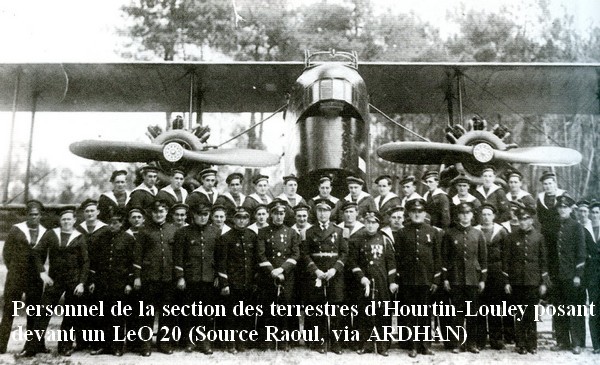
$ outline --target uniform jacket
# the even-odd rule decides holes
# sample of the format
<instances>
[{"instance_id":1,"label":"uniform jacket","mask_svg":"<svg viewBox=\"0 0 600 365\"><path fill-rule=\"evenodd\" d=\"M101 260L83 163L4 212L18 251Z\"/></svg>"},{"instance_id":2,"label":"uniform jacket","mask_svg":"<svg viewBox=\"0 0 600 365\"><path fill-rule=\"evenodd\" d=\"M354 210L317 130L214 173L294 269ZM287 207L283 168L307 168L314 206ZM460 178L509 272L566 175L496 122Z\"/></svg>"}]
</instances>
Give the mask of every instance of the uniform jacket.
<instances>
[{"instance_id":1,"label":"uniform jacket","mask_svg":"<svg viewBox=\"0 0 600 365\"><path fill-rule=\"evenodd\" d=\"M365 212L370 211L377 211L377 207L371 195L363 191L359 195L356 201L358 205L358 217L362 220ZM340 216L338 218L341 222L343 219L343 213L340 208L338 215ZM352 202L352 197L348 194L343 200Z\"/></svg>"},{"instance_id":2,"label":"uniform jacket","mask_svg":"<svg viewBox=\"0 0 600 365\"><path fill-rule=\"evenodd\" d=\"M188 195L188 192L184 188L180 188L182 200L179 202L177 195L171 185L168 185L162 189L161 188L156 197L157 199L161 199L167 201L169 207L170 207L177 203L185 203Z\"/></svg>"},{"instance_id":3,"label":"uniform jacket","mask_svg":"<svg viewBox=\"0 0 600 365\"><path fill-rule=\"evenodd\" d=\"M154 191L153 191L144 184L142 183L132 191L129 197L129 201L126 208L130 209L134 207L140 207L144 209L148 209L153 202L155 201L158 190L156 187L153 187Z\"/></svg>"},{"instance_id":4,"label":"uniform jacket","mask_svg":"<svg viewBox=\"0 0 600 365\"><path fill-rule=\"evenodd\" d=\"M493 205L497 210L495 222L501 222L510 219L509 205L508 201L506 197L506 193L499 185L493 184L487 193L484 190L483 185L478 186L473 192L473 195L483 204L487 203Z\"/></svg>"},{"instance_id":5,"label":"uniform jacket","mask_svg":"<svg viewBox=\"0 0 600 365\"><path fill-rule=\"evenodd\" d=\"M174 238L173 257L175 269L175 279L183 278L188 282L213 282L216 276L214 255L217 240L221 235L221 230L215 226L209 225L200 226L196 224L192 224L178 230L175 234Z\"/></svg>"},{"instance_id":6,"label":"uniform jacket","mask_svg":"<svg viewBox=\"0 0 600 365\"><path fill-rule=\"evenodd\" d=\"M253 221L254 211L259 204L265 204L260 197L255 193L252 194L247 196L243 204L241 205L246 208L247 208L251 216L251 221ZM272 198L267 194L265 197L267 203L266 204L268 204L272 202Z\"/></svg>"},{"instance_id":7,"label":"uniform jacket","mask_svg":"<svg viewBox=\"0 0 600 365\"><path fill-rule=\"evenodd\" d=\"M123 231L115 232L108 230L103 230L95 241L89 245L90 268L90 282L95 284L97 292L103 295L109 294L116 295L120 295L124 294L124 289L126 285L131 285L133 281L133 271L135 239L129 234Z\"/></svg>"},{"instance_id":8,"label":"uniform jacket","mask_svg":"<svg viewBox=\"0 0 600 365\"><path fill-rule=\"evenodd\" d=\"M394 256L394 251L391 240L385 235L378 231L374 235L364 234L360 235L360 239L353 241L352 245L349 249L348 263L354 276L359 283L363 277L367 277L370 281L370 291L369 298L376 300L390 300L389 284L395 281L396 275L396 264Z\"/></svg>"},{"instance_id":9,"label":"uniform jacket","mask_svg":"<svg viewBox=\"0 0 600 365\"><path fill-rule=\"evenodd\" d=\"M475 197L474 195L468 194L465 199L461 199L456 195L452 197L451 202L451 222L457 224L458 218L456 212L453 208L462 203L465 202L471 203L473 207L473 220L472 225L477 225L479 222L479 215L480 209L482 204L480 200Z\"/></svg>"},{"instance_id":10,"label":"uniform jacket","mask_svg":"<svg viewBox=\"0 0 600 365\"><path fill-rule=\"evenodd\" d=\"M557 236L557 241L556 246L558 257L558 267L550 267L550 279L558 278L559 280L570 281L576 276L583 278L586 256L586 251L584 229L579 223L569 217L568 219L561 221L560 227Z\"/></svg>"},{"instance_id":11,"label":"uniform jacket","mask_svg":"<svg viewBox=\"0 0 600 365\"><path fill-rule=\"evenodd\" d=\"M341 207L343 203L341 200L333 196L329 196L328 200L334 204L334 206L331 211L330 220L335 223L339 222L343 220L342 212L340 212ZM312 224L318 223L316 215L316 206L315 201L316 201L322 198L320 196L316 196L308 200L307 204L310 208L308 221Z\"/></svg>"},{"instance_id":12,"label":"uniform jacket","mask_svg":"<svg viewBox=\"0 0 600 365\"><path fill-rule=\"evenodd\" d=\"M213 188L212 193L213 194L212 199L208 196L209 192L204 189L204 187L200 186L190 193L187 197L185 201L186 204L191 207L194 207L200 204L204 204L210 206L215 204L219 194L216 188Z\"/></svg>"},{"instance_id":13,"label":"uniform jacket","mask_svg":"<svg viewBox=\"0 0 600 365\"><path fill-rule=\"evenodd\" d=\"M35 256L33 248L38 245L46 230L42 225L38 225L38 233L36 241L32 243L29 229L25 221L12 226L8 233L3 249L3 259L8 271L15 278L26 279L27 275L32 274L36 274L36 279L38 273L35 260Z\"/></svg>"},{"instance_id":14,"label":"uniform jacket","mask_svg":"<svg viewBox=\"0 0 600 365\"><path fill-rule=\"evenodd\" d=\"M257 260L259 268L259 286L267 296L276 296L276 286L271 275L272 270L280 267L284 270L283 293L287 302L292 300L294 293L295 273L298 262L300 258L300 235L294 230L284 225L276 226L272 224L270 226L260 229L257 238Z\"/></svg>"},{"instance_id":15,"label":"uniform jacket","mask_svg":"<svg viewBox=\"0 0 600 365\"><path fill-rule=\"evenodd\" d=\"M448 197L446 193L442 190L438 188L432 192L427 191L423 197L426 202L426 210L430 217L431 225L440 228L446 228L450 225L451 221L450 212L450 202Z\"/></svg>"},{"instance_id":16,"label":"uniform jacket","mask_svg":"<svg viewBox=\"0 0 600 365\"><path fill-rule=\"evenodd\" d=\"M443 274L451 285L470 286L476 286L481 281L485 281L487 276L487 249L485 239L481 231L471 226L465 227L459 224L448 228L443 237L442 246Z\"/></svg>"},{"instance_id":17,"label":"uniform jacket","mask_svg":"<svg viewBox=\"0 0 600 365\"><path fill-rule=\"evenodd\" d=\"M536 208L536 204L535 200L531 195L531 194L523 190L519 190L519 191L516 195L517 200L519 200L523 202L528 208L534 209ZM506 193L506 198L508 202L512 202L513 200L512 194L509 192Z\"/></svg>"},{"instance_id":18,"label":"uniform jacket","mask_svg":"<svg viewBox=\"0 0 600 365\"><path fill-rule=\"evenodd\" d=\"M300 203L307 204L303 197L295 193L294 201L295 200L293 205L290 199L283 193L276 197L288 203L290 205L285 207L285 215L284 224L290 227L295 224L295 214L292 208Z\"/></svg>"},{"instance_id":19,"label":"uniform jacket","mask_svg":"<svg viewBox=\"0 0 600 365\"><path fill-rule=\"evenodd\" d=\"M221 288L229 286L233 289L238 290L251 290L255 289L256 255L257 234L248 228L242 229L233 228L218 238L215 250L215 261L219 279L219 284Z\"/></svg>"},{"instance_id":20,"label":"uniform jacket","mask_svg":"<svg viewBox=\"0 0 600 365\"><path fill-rule=\"evenodd\" d=\"M598 294L600 293L600 237L595 237L593 227L589 224L586 229L587 258L585 268L586 284L588 288L590 298L598 298Z\"/></svg>"},{"instance_id":21,"label":"uniform jacket","mask_svg":"<svg viewBox=\"0 0 600 365\"><path fill-rule=\"evenodd\" d=\"M235 201L231 193L227 192L218 196L215 205L221 205L225 207L226 211L226 222L231 225L233 225L233 217L235 210L238 206ZM240 202L239 206L243 205L246 199L245 195L240 193Z\"/></svg>"},{"instance_id":22,"label":"uniform jacket","mask_svg":"<svg viewBox=\"0 0 600 365\"><path fill-rule=\"evenodd\" d=\"M526 232L521 229L517 229L508 235L505 241L505 248L502 261L504 281L514 286L538 286L543 283L547 283L548 276L548 272L546 252L546 246L543 235L535 229Z\"/></svg>"},{"instance_id":23,"label":"uniform jacket","mask_svg":"<svg viewBox=\"0 0 600 365\"><path fill-rule=\"evenodd\" d=\"M545 202L545 193L543 192L538 195L536 201L537 216L539 221L541 225L541 231L544 235L548 244L556 240L556 233L558 232L560 225L560 218L557 211L556 207L548 207ZM557 189L556 197L564 195L568 195L565 190Z\"/></svg>"},{"instance_id":24,"label":"uniform jacket","mask_svg":"<svg viewBox=\"0 0 600 365\"><path fill-rule=\"evenodd\" d=\"M502 281L502 256L504 241L508 234L505 228L499 224L495 223L492 225L491 240L487 240L487 236L484 232L484 238L486 238L488 271L488 280L493 280ZM476 226L475 228L482 230L481 226Z\"/></svg>"},{"instance_id":25,"label":"uniform jacket","mask_svg":"<svg viewBox=\"0 0 600 365\"><path fill-rule=\"evenodd\" d=\"M401 201L399 197L394 193L390 192L385 197L377 196L374 200L375 205L377 209L380 213L385 214L386 211L392 207L396 206L401 205Z\"/></svg>"},{"instance_id":26,"label":"uniform jacket","mask_svg":"<svg viewBox=\"0 0 600 365\"><path fill-rule=\"evenodd\" d=\"M98 216L98 219L104 222L107 222L109 218L111 210L118 208L118 202L113 192L109 191L101 194L98 200L98 209L100 212ZM125 201L125 205L123 208L128 205L131 195L130 191L125 191L126 197Z\"/></svg>"},{"instance_id":27,"label":"uniform jacket","mask_svg":"<svg viewBox=\"0 0 600 365\"><path fill-rule=\"evenodd\" d=\"M176 228L172 223L167 222L160 225L151 221L139 230L136 239L134 249L134 277L142 279L142 286L144 281L162 281L164 282L173 280L173 273L174 267L173 262L172 251L174 236Z\"/></svg>"},{"instance_id":28,"label":"uniform jacket","mask_svg":"<svg viewBox=\"0 0 600 365\"><path fill-rule=\"evenodd\" d=\"M441 247L441 236L440 232L430 225L425 223L417 224L409 222L398 233L394 244L396 259L398 276L397 281L398 285L410 286L414 285L423 286L429 286L432 284L440 285L442 270Z\"/></svg>"},{"instance_id":29,"label":"uniform jacket","mask_svg":"<svg viewBox=\"0 0 600 365\"><path fill-rule=\"evenodd\" d=\"M343 238L343 230L329 221L327 229L322 230L319 224L313 226L306 231L306 240L301 248L301 252L303 259L307 266L307 289L308 301L316 302L325 300L324 292L327 293L327 300L332 303L338 303L344 300L344 267L346 263L348 255L348 245L347 240ZM319 287L316 275L316 269L325 272L332 268L336 269L336 275L327 282L321 282Z\"/></svg>"},{"instance_id":30,"label":"uniform jacket","mask_svg":"<svg viewBox=\"0 0 600 365\"><path fill-rule=\"evenodd\" d=\"M406 203L410 200L419 199L423 198L417 193L415 192L410 195L411 196L406 196L402 198L401 202L401 206L405 207Z\"/></svg>"},{"instance_id":31,"label":"uniform jacket","mask_svg":"<svg viewBox=\"0 0 600 365\"><path fill-rule=\"evenodd\" d=\"M60 240L61 231L59 227L46 232L38 244L34 248L36 255L36 264L38 273L45 271L44 265L47 256L49 259L49 275L55 282L62 283L72 286L87 282L89 270L89 263L87 243L83 234L76 230L72 232L66 245L61 245Z\"/></svg>"}]
</instances>

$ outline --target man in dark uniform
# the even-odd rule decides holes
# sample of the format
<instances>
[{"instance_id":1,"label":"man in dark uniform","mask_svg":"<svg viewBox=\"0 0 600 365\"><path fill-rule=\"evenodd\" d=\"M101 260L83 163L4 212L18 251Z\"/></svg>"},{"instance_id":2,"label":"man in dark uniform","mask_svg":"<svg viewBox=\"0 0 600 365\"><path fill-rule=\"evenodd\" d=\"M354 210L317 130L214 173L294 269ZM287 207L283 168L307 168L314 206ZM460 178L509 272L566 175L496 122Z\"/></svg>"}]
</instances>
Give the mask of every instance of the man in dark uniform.
<instances>
[{"instance_id":1,"label":"man in dark uniform","mask_svg":"<svg viewBox=\"0 0 600 365\"><path fill-rule=\"evenodd\" d=\"M326 199L332 202L334 206L331 213L331 221L336 223L341 221L342 219L339 212L339 208L341 207L342 201L336 197L332 196L331 193L332 188L331 183L332 183L331 178L327 176L324 176L319 179L319 184L318 189L320 194L310 199L307 203L310 208L309 222L313 224L317 223L316 212L316 206L315 202L320 199Z\"/></svg>"},{"instance_id":2,"label":"man in dark uniform","mask_svg":"<svg viewBox=\"0 0 600 365\"><path fill-rule=\"evenodd\" d=\"M155 166L147 165L141 168L141 173L144 181L131 192L129 201L126 208L130 209L134 207L140 207L146 210L152 205L159 190L155 186L157 182L159 169Z\"/></svg>"},{"instance_id":3,"label":"man in dark uniform","mask_svg":"<svg viewBox=\"0 0 600 365\"><path fill-rule=\"evenodd\" d=\"M126 212L121 209L114 209L109 213L108 228L99 233L96 239L90 242L89 248L90 266L90 275L89 280L91 289L96 295L96 299L104 303L104 312L108 319L104 319L98 324L98 328L104 331L106 338L105 343L100 343L96 350L92 351L90 355L99 355L105 353L111 353L117 356L123 356L124 342L115 341L115 331L114 326L118 327L119 338L124 338L126 326L126 317L122 315L112 315L111 308L119 302L125 303L132 290L133 284L132 276L133 268L133 250L136 240L122 229L126 218Z\"/></svg>"},{"instance_id":4,"label":"man in dark uniform","mask_svg":"<svg viewBox=\"0 0 600 365\"><path fill-rule=\"evenodd\" d=\"M407 202L407 208L409 220L403 229L399 231L395 244L396 265L398 274L397 279L400 295L404 304L411 305L427 305L431 303L431 295L436 292L438 287L441 283L442 266L441 255L441 235L439 231L425 222L426 214L426 204L424 199L415 199ZM409 357L416 357L418 352L424 355L432 355L429 342L409 340ZM431 317L409 316L407 326L430 326Z\"/></svg>"},{"instance_id":5,"label":"man in dark uniform","mask_svg":"<svg viewBox=\"0 0 600 365\"><path fill-rule=\"evenodd\" d=\"M495 183L496 177L496 171L494 167L490 165L483 167L481 177L484 183L478 186L472 194L483 204L486 203L493 205L495 208L497 213L495 215L497 223L502 222L510 218L508 202L504 189Z\"/></svg>"},{"instance_id":6,"label":"man in dark uniform","mask_svg":"<svg viewBox=\"0 0 600 365\"><path fill-rule=\"evenodd\" d=\"M212 206L210 218L210 222L214 227L218 229L221 235L226 233L232 228L227 224L228 218L225 206L220 205L216 204Z\"/></svg>"},{"instance_id":7,"label":"man in dark uniform","mask_svg":"<svg viewBox=\"0 0 600 365\"><path fill-rule=\"evenodd\" d=\"M331 211L334 205L331 201L324 199L316 201L317 218L319 222L306 231L306 240L301 250L303 259L307 266L308 278L306 285L306 301L310 304L318 304L329 303L335 305L343 302L345 290L344 285L344 267L348 253L348 246L346 241L343 237L342 229L330 222ZM315 325L319 327L319 333L326 333L325 340L330 340L332 351L337 354L342 354L340 343L335 340L332 332L328 332L326 316L306 318L305 324L307 328L311 328ZM329 330L340 330L340 316L331 316ZM322 354L326 352L326 344L318 344L315 349Z\"/></svg>"},{"instance_id":8,"label":"man in dark uniform","mask_svg":"<svg viewBox=\"0 0 600 365\"><path fill-rule=\"evenodd\" d=\"M207 205L211 207L215 204L219 194L216 188L216 179L217 171L213 169L203 169L198 175L201 185L189 194L185 202L188 206L193 207L199 204L203 204Z\"/></svg>"},{"instance_id":9,"label":"man in dark uniform","mask_svg":"<svg viewBox=\"0 0 600 365\"><path fill-rule=\"evenodd\" d=\"M100 212L98 209L98 202L92 199L87 199L80 205L79 210L83 213L84 221L75 228L84 235L88 249L97 245L97 241L101 234L109 230L108 225L98 219ZM85 330L100 329L102 326L101 321L97 318L85 316L76 317L77 327ZM78 331L75 351L85 350L89 348L93 350L98 350L101 344L97 342L86 341L83 337L83 333ZM98 301L97 296L93 289L88 288L79 299L80 303L88 306Z\"/></svg>"},{"instance_id":10,"label":"man in dark uniform","mask_svg":"<svg viewBox=\"0 0 600 365\"><path fill-rule=\"evenodd\" d=\"M522 189L522 183L523 175L519 171L515 170L509 170L506 175L506 179L509 189L510 190L506 193L506 197L509 203L510 202L519 200L528 207L535 209L535 199L526 191Z\"/></svg>"},{"instance_id":11,"label":"man in dark uniform","mask_svg":"<svg viewBox=\"0 0 600 365\"><path fill-rule=\"evenodd\" d=\"M129 203L130 193L126 190L127 184L127 170L117 170L112 172L110 180L113 186L113 190L101 194L98 200L99 219L104 222L108 220L111 209L123 208Z\"/></svg>"},{"instance_id":12,"label":"man in dark uniform","mask_svg":"<svg viewBox=\"0 0 600 365\"><path fill-rule=\"evenodd\" d=\"M359 220L362 220L365 212L370 211L376 211L377 208L373 199L371 195L363 190L364 180L358 177L350 176L346 178L348 186L349 194L343 199L346 201L353 202L357 203L358 207L358 212Z\"/></svg>"},{"instance_id":13,"label":"man in dark uniform","mask_svg":"<svg viewBox=\"0 0 600 365\"><path fill-rule=\"evenodd\" d=\"M61 297L65 295L65 305L79 305L79 298L83 295L89 271L88 251L84 235L74 228L75 220L74 207L66 207L59 213L60 227L47 231L34 249L36 266L40 277L44 283L45 288L41 304L45 306L58 304ZM43 343L36 338L26 342L23 356L29 357L43 351ZM72 341L68 338L58 342L58 354L65 356L70 356L74 350ZM60 330L69 332L72 328L79 333L75 317L70 316L64 316ZM50 320L51 316L42 316L35 321L34 330L40 331L44 336ZM47 275L44 266L47 256L50 261Z\"/></svg>"},{"instance_id":14,"label":"man in dark uniform","mask_svg":"<svg viewBox=\"0 0 600 365\"><path fill-rule=\"evenodd\" d=\"M236 172L229 175L226 179L226 183L228 186L228 192L219 195L215 204L216 205L222 205L226 210L227 221L226 221L229 226L233 226L233 216L236 208L243 205L245 201L246 197L242 192L243 184L243 176L240 172Z\"/></svg>"},{"instance_id":15,"label":"man in dark uniform","mask_svg":"<svg viewBox=\"0 0 600 365\"><path fill-rule=\"evenodd\" d=\"M4 306L2 320L0 327L0 353L6 353L14 317L12 316L13 308L13 302L21 300L24 293L27 306L40 304L43 290L43 283L39 276L35 263L34 250L47 229L40 222L44 207L42 203L36 200L31 200L26 203L26 210L27 216L26 221L13 225L9 231L3 249L3 259L7 269L4 291ZM32 330L36 317L27 315L27 330ZM45 352L45 348L41 349Z\"/></svg>"},{"instance_id":16,"label":"man in dark uniform","mask_svg":"<svg viewBox=\"0 0 600 365\"><path fill-rule=\"evenodd\" d=\"M376 183L379 194L374 200L376 206L378 211L383 215L390 208L401 204L401 200L395 193L391 192L392 186L392 179L390 175L381 175L375 179L375 185Z\"/></svg>"},{"instance_id":17,"label":"man in dark uniform","mask_svg":"<svg viewBox=\"0 0 600 365\"><path fill-rule=\"evenodd\" d=\"M259 270L258 278L261 302L264 308L268 308L273 303L284 305L293 304L295 291L295 271L300 255L300 237L298 233L284 224L287 208L284 201L274 200L270 205L271 224L267 227L259 230L256 253ZM264 326L271 325L277 326L279 330L294 330L291 326L292 321L286 317L273 318L267 315L264 319ZM289 344L286 342L281 344L281 349L289 351Z\"/></svg>"},{"instance_id":18,"label":"man in dark uniform","mask_svg":"<svg viewBox=\"0 0 600 365\"><path fill-rule=\"evenodd\" d=\"M502 256L504 241L509 233L499 224L494 222L497 211L495 206L489 203L484 203L481 208L480 217L481 224L475 228L480 229L484 234L487 246L488 273L485 288L479 297L480 305L486 306L501 305L503 301L507 300L504 286L505 280L502 271ZM479 349L483 349L487 346L488 331L489 335L490 345L492 349L500 350L505 348L504 335L506 335L511 341L514 337L514 317L490 315L491 316L478 316L477 334L471 334L477 336L477 345Z\"/></svg>"},{"instance_id":19,"label":"man in dark uniform","mask_svg":"<svg viewBox=\"0 0 600 365\"><path fill-rule=\"evenodd\" d=\"M171 208L174 204L178 203L182 203L186 202L188 192L182 187L184 182L185 176L185 172L181 169L172 169L170 172L170 184L161 189L160 190L155 198L163 200L167 202L169 208Z\"/></svg>"},{"instance_id":20,"label":"man in dark uniform","mask_svg":"<svg viewBox=\"0 0 600 365\"><path fill-rule=\"evenodd\" d=\"M172 253L173 240L176 229L174 225L166 221L168 211L167 202L157 199L151 206L151 220L138 233L134 249L134 288L141 289L141 297L146 305L152 305L159 313L159 329L165 327L170 332L174 320L169 316L163 316L161 309L165 304L172 305L173 293L173 273L174 269ZM165 354L172 354L172 343L168 341L159 341L158 346L159 351ZM151 356L151 340L145 341L141 348L141 356ZM154 323L154 316L145 316L140 321L142 325L152 327Z\"/></svg>"},{"instance_id":21,"label":"man in dark uniform","mask_svg":"<svg viewBox=\"0 0 600 365\"><path fill-rule=\"evenodd\" d=\"M365 213L364 219L365 229L360 239L353 241L349 251L348 261L353 275L363 288L362 292L359 298L359 313L358 320L360 332L361 343L357 353L362 354L366 352L376 352L383 356L388 356L389 341L371 341L367 342L373 330L377 329L378 333L383 333L383 326L391 326L391 318L384 316L381 308L377 309L374 316L365 316L365 308L372 301L390 301L390 292L398 291L398 286L395 282L396 274L396 265L392 243L389 238L378 230L381 219L378 212L373 211ZM367 343L376 347L374 349L364 347Z\"/></svg>"},{"instance_id":22,"label":"man in dark uniform","mask_svg":"<svg viewBox=\"0 0 600 365\"><path fill-rule=\"evenodd\" d=\"M269 194L268 185L268 181L269 177L265 175L259 175L254 177L253 181L255 193L248 195L242 205L249 212L255 212L258 205L262 205L266 206L272 202L272 198Z\"/></svg>"},{"instance_id":23,"label":"man in dark uniform","mask_svg":"<svg viewBox=\"0 0 600 365\"><path fill-rule=\"evenodd\" d=\"M214 263L214 254L217 238L221 236L220 230L213 225L209 225L210 207L204 204L198 204L192 210L193 220L192 224L182 228L176 232L174 237L173 258L175 270L174 276L177 281L177 289L184 292L184 304L190 305L196 302L200 302L204 305L217 305L217 294L214 285L215 276ZM188 333L193 326L204 326L207 331L213 328L214 317L201 316L184 318L180 323L182 327L182 333ZM212 354L210 341L203 341L200 348L201 352L208 354ZM195 345L187 339L185 352L191 352L195 349Z\"/></svg>"},{"instance_id":24,"label":"man in dark uniform","mask_svg":"<svg viewBox=\"0 0 600 365\"><path fill-rule=\"evenodd\" d=\"M565 195L556 197L556 208L558 212L560 225L557 235L556 250L558 262L556 267L549 266L550 278L552 283L550 296L552 302L555 306L562 305L585 305L585 290L582 284L582 280L586 258L586 252L584 231L582 226L570 217L574 200ZM569 349L576 355L581 353L581 348L585 346L585 318L581 316L554 315L553 319L555 335L557 345L551 349L555 351Z\"/></svg>"},{"instance_id":25,"label":"man in dark uniform","mask_svg":"<svg viewBox=\"0 0 600 365\"><path fill-rule=\"evenodd\" d=\"M410 200L422 198L416 191L416 180L415 176L410 175L405 177L400 181L400 185L403 193L403 197L401 201L401 206L405 207L407 202Z\"/></svg>"},{"instance_id":26,"label":"man in dark uniform","mask_svg":"<svg viewBox=\"0 0 600 365\"><path fill-rule=\"evenodd\" d=\"M189 205L182 203L175 203L170 207L169 212L170 220L174 225L178 229L184 227L188 225L187 220L189 209Z\"/></svg>"},{"instance_id":27,"label":"man in dark uniform","mask_svg":"<svg viewBox=\"0 0 600 365\"><path fill-rule=\"evenodd\" d=\"M543 237L539 231L534 228L534 209L530 206L524 206L516 212L520 227L512 231L505 241L502 260L503 274L505 282L505 291L509 296L510 303L517 305L528 305L522 318L515 321L515 333L516 351L520 354L537 353L537 332L533 306L539 303L540 296L544 295L547 289L548 279L546 252L546 246Z\"/></svg>"},{"instance_id":28,"label":"man in dark uniform","mask_svg":"<svg viewBox=\"0 0 600 365\"><path fill-rule=\"evenodd\" d=\"M589 299L589 304L600 305L600 202L592 202L590 205L591 231L592 242L587 247L588 258L586 262L586 272L587 276L586 280ZM589 316L589 324L594 354L600 354L600 316L597 312Z\"/></svg>"},{"instance_id":29,"label":"man in dark uniform","mask_svg":"<svg viewBox=\"0 0 600 365\"><path fill-rule=\"evenodd\" d=\"M439 173L436 171L427 171L423 174L422 179L423 183L427 186L428 190L424 195L423 198L426 202L426 210L430 218L431 225L443 229L447 228L451 224L450 213L450 202L448 196L443 190L439 188Z\"/></svg>"},{"instance_id":30,"label":"man in dark uniform","mask_svg":"<svg viewBox=\"0 0 600 365\"><path fill-rule=\"evenodd\" d=\"M228 314L225 325L228 330L249 330L253 328L253 318L246 316L237 317L233 315L234 306L241 301L247 304L254 305L256 288L255 276L256 266L255 254L257 239L257 235L251 230L246 228L249 222L250 215L245 207L237 207L234 216L234 228L218 238L215 250L215 262L219 280L220 293L224 298ZM228 352L233 354L245 351L245 343L240 341L228 343Z\"/></svg>"},{"instance_id":31,"label":"man in dark uniform","mask_svg":"<svg viewBox=\"0 0 600 365\"><path fill-rule=\"evenodd\" d=\"M466 301L470 301L476 308L478 302L477 297L485 288L485 282L487 275L487 252L485 238L482 232L471 225L473 217L473 206L469 203L460 203L457 208L458 223L447 229L444 235L442 243L442 254L444 282L444 289L450 293L452 302L458 312L454 319L454 326L465 326ZM477 319L472 317L466 317L466 330L467 334L466 345L466 350L473 353L479 353L473 334L477 333ZM453 344L453 353L459 353L458 344L454 339Z\"/></svg>"}]
</instances>

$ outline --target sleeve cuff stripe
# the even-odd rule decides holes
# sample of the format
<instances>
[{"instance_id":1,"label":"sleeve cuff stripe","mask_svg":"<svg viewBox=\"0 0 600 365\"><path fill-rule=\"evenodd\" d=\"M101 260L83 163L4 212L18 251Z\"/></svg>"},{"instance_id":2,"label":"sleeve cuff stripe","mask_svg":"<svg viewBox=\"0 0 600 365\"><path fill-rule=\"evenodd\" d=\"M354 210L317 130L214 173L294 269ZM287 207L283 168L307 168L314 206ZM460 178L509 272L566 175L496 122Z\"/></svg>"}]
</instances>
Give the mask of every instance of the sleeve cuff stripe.
<instances>
[{"instance_id":1,"label":"sleeve cuff stripe","mask_svg":"<svg viewBox=\"0 0 600 365\"><path fill-rule=\"evenodd\" d=\"M338 263L343 266L345 266L345 265L342 261L338 260L337 259L337 263Z\"/></svg>"},{"instance_id":2,"label":"sleeve cuff stripe","mask_svg":"<svg viewBox=\"0 0 600 365\"><path fill-rule=\"evenodd\" d=\"M133 264L134 268L140 269L143 268L139 265Z\"/></svg>"},{"instance_id":3,"label":"sleeve cuff stripe","mask_svg":"<svg viewBox=\"0 0 600 365\"><path fill-rule=\"evenodd\" d=\"M184 269L183 268L179 266L175 266L175 269L182 271L184 271Z\"/></svg>"},{"instance_id":4,"label":"sleeve cuff stripe","mask_svg":"<svg viewBox=\"0 0 600 365\"><path fill-rule=\"evenodd\" d=\"M259 266L262 267L267 267L272 266L270 262L266 261L267 262L263 262L259 263Z\"/></svg>"},{"instance_id":5,"label":"sleeve cuff stripe","mask_svg":"<svg viewBox=\"0 0 600 365\"><path fill-rule=\"evenodd\" d=\"M358 267L354 268L352 270L353 273L357 272L361 272L362 270Z\"/></svg>"},{"instance_id":6,"label":"sleeve cuff stripe","mask_svg":"<svg viewBox=\"0 0 600 365\"><path fill-rule=\"evenodd\" d=\"M217 274L221 277L225 279L228 279L228 275L227 275L223 273L220 272Z\"/></svg>"}]
</instances>

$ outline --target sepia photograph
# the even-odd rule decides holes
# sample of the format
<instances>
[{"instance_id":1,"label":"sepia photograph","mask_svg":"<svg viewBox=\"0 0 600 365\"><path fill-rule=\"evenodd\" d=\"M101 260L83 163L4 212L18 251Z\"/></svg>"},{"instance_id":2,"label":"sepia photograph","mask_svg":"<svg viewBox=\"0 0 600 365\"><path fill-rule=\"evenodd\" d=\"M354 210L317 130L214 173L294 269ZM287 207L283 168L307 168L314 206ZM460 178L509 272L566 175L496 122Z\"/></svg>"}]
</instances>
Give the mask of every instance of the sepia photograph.
<instances>
[{"instance_id":1,"label":"sepia photograph","mask_svg":"<svg viewBox=\"0 0 600 365\"><path fill-rule=\"evenodd\" d=\"M455 364L596 364L600 356L600 131L600 4L595 0L392 1L377 0L21 0L0 5L0 173L0 364L193 364L205 361L217 364L407 363Z\"/></svg>"}]
</instances>

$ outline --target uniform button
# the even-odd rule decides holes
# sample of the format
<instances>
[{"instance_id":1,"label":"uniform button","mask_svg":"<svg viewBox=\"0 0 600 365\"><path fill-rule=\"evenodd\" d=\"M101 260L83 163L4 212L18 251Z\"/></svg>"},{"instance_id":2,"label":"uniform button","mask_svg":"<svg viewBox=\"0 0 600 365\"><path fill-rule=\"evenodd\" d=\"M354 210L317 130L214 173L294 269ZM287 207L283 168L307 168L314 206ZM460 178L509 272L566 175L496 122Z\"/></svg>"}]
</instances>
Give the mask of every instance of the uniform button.
<instances>
[{"instance_id":1,"label":"uniform button","mask_svg":"<svg viewBox=\"0 0 600 365\"><path fill-rule=\"evenodd\" d=\"M281 256L281 252L279 252L278 251L277 256Z\"/></svg>"},{"instance_id":2,"label":"uniform button","mask_svg":"<svg viewBox=\"0 0 600 365\"><path fill-rule=\"evenodd\" d=\"M373 265L373 261L370 261L369 264L372 265Z\"/></svg>"}]
</instances>

